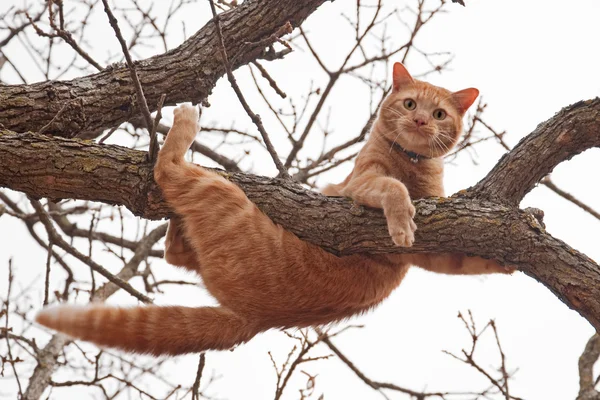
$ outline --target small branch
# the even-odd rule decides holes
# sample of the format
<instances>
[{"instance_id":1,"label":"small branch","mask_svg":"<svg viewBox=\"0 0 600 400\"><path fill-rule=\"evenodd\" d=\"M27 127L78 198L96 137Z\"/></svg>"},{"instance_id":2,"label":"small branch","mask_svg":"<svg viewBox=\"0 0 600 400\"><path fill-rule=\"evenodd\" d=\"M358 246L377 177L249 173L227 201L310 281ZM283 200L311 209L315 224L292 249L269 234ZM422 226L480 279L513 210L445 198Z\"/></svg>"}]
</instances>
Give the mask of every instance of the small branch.
<instances>
[{"instance_id":1,"label":"small branch","mask_svg":"<svg viewBox=\"0 0 600 400\"><path fill-rule=\"evenodd\" d=\"M600 356L600 337L596 332L589 340L584 350L579 359L579 375L580 377L579 382L580 388L577 400L595 400L600 399L600 393L595 389L596 383L593 369L594 365L598 360Z\"/></svg>"},{"instance_id":2,"label":"small branch","mask_svg":"<svg viewBox=\"0 0 600 400\"><path fill-rule=\"evenodd\" d=\"M130 259L115 276L118 279L124 282L128 281L135 276L138 272L139 265L148 258L153 246L162 238L165 236L167 228L167 224L165 223L154 229L138 242L138 246L136 247L133 255ZM96 291L93 298L94 301L104 301L118 291L122 287L111 281L109 281L99 288Z\"/></svg>"},{"instance_id":3,"label":"small branch","mask_svg":"<svg viewBox=\"0 0 600 400\"><path fill-rule=\"evenodd\" d=\"M273 89L281 98L285 99L287 96L287 94L281 90L277 84L277 82L273 79L265 68L257 61L253 61L252 64L260 71L262 76L268 81L270 85Z\"/></svg>"},{"instance_id":4,"label":"small branch","mask_svg":"<svg viewBox=\"0 0 600 400\"><path fill-rule=\"evenodd\" d=\"M200 394L199 389L202 376L205 365L205 353L201 353L199 357L199 362L196 377L194 383L192 387L192 400L199 400L200 398Z\"/></svg>"},{"instance_id":5,"label":"small branch","mask_svg":"<svg viewBox=\"0 0 600 400\"><path fill-rule=\"evenodd\" d=\"M28 386L22 398L24 400L39 400L50 383L51 377L58 365L58 357L69 341L66 336L59 334L55 334L51 338L47 345L40 351L40 355L38 357L38 363L29 381Z\"/></svg>"},{"instance_id":6,"label":"small branch","mask_svg":"<svg viewBox=\"0 0 600 400\"><path fill-rule=\"evenodd\" d=\"M100 241L104 243L108 243L135 251L140 243L115 236L102 232L94 231L90 232L89 230L78 228L77 224L70 221L62 208L55 203L49 202L48 207L49 205L50 214L53 220L58 226L63 233L71 237L78 237L91 239ZM151 250L148 255L152 257L164 258L164 250Z\"/></svg>"},{"instance_id":7,"label":"small branch","mask_svg":"<svg viewBox=\"0 0 600 400\"><path fill-rule=\"evenodd\" d=\"M33 18L31 18L26 14L28 21L16 28L12 28L9 33L4 39L0 40L0 49L8 44L11 40L22 32L26 28L32 24L38 22L46 11L46 8L45 8Z\"/></svg>"},{"instance_id":8,"label":"small branch","mask_svg":"<svg viewBox=\"0 0 600 400\"><path fill-rule=\"evenodd\" d=\"M137 102L144 119L148 131L150 135L149 158L153 163L155 161L158 153L156 133L156 129L160 115L160 107L158 108L157 121L153 122L143 89L138 76L137 71L119 27L118 22L111 10L108 4L108 0L102 0L105 12L120 44L128 66L135 89L137 98ZM159 106L161 106L166 96L164 94L160 97Z\"/></svg>"},{"instance_id":9,"label":"small branch","mask_svg":"<svg viewBox=\"0 0 600 400\"><path fill-rule=\"evenodd\" d=\"M69 46L98 71L100 71L104 68L97 62L84 50L78 45L70 32L64 29L64 21L61 22L60 26L56 26L53 17L52 6L53 2L59 4L61 12L60 14L62 18L62 2L48 1L48 9L50 14L49 21L51 27L55 30L56 34L50 34L43 31L37 26L36 21L27 14L26 15L36 32L39 36L51 38L59 37L65 41Z\"/></svg>"},{"instance_id":10,"label":"small branch","mask_svg":"<svg viewBox=\"0 0 600 400\"><path fill-rule=\"evenodd\" d=\"M466 319L463 314L459 312L458 317L463 323L468 331L472 341L470 350L462 349L462 358L448 351L443 352L461 362L472 367L487 379L502 395L505 400L524 400L509 393L508 380L510 377L506 369L505 356L502 350L495 322L491 320L481 330L477 330L475 322L471 311L468 311L469 320ZM493 331L498 350L501 357L501 364L498 370L502 375L500 379L496 379L475 360L475 355L478 344L483 334L490 329Z\"/></svg>"},{"instance_id":11,"label":"small branch","mask_svg":"<svg viewBox=\"0 0 600 400\"><path fill-rule=\"evenodd\" d=\"M90 266L91 269L99 273L108 280L126 291L139 300L145 303L152 303L152 300L147 296L139 292L126 282L117 277L95 262L89 257L85 256L76 249L68 244L56 231L48 214L39 201L33 199L29 199L32 205L38 214L40 219L53 243L86 264Z\"/></svg>"},{"instance_id":12,"label":"small branch","mask_svg":"<svg viewBox=\"0 0 600 400\"><path fill-rule=\"evenodd\" d=\"M271 353L268 353L276 373L277 379L274 400L280 400L290 380L299 366L306 363L329 358L331 355L318 356L314 357L309 357L309 353L321 340L321 335L315 340L309 340L308 330L300 330L298 335L293 335L285 331L283 332L289 337L298 341L300 346L294 345L287 356L281 367L278 367L276 362Z\"/></svg>"},{"instance_id":13,"label":"small branch","mask_svg":"<svg viewBox=\"0 0 600 400\"><path fill-rule=\"evenodd\" d=\"M20 218L26 226L27 229L33 239L44 249L51 252L52 256L61 267L63 268L67 275L64 290L62 295L63 299L67 299L70 287L74 280L74 275L72 270L59 254L58 254L46 243L41 239L34 229L35 221L27 218ZM16 213L23 216L24 214L17 204L8 198L4 193L0 192L0 199L12 209Z\"/></svg>"},{"instance_id":14,"label":"small branch","mask_svg":"<svg viewBox=\"0 0 600 400\"><path fill-rule=\"evenodd\" d=\"M10 341L9 334L8 336L9 328L10 302L12 294L12 287L14 279L13 271L12 266L12 258L8 260L8 286L6 300L4 305L6 312L4 317L5 319L5 325L4 330L7 334L5 338L7 346L8 360L2 359L2 366L4 369L4 362L8 362L11 366L15 378L17 383L19 395L22 399L23 395L22 388L19 376L16 369L15 364L21 360L17 357L15 360L12 353L12 347Z\"/></svg>"},{"instance_id":15,"label":"small branch","mask_svg":"<svg viewBox=\"0 0 600 400\"><path fill-rule=\"evenodd\" d=\"M209 0L218 38L220 43L220 51L226 73L229 81L244 109L259 131L263 139L267 149L273 160L279 172L279 177L289 179L289 176L286 169L279 158L262 123L260 116L254 113L251 109L243 95L237 83L232 71L227 54L222 32L219 15L217 13L213 0ZM291 33L292 27L290 23L286 23L286 29L281 32Z\"/></svg>"},{"instance_id":16,"label":"small branch","mask_svg":"<svg viewBox=\"0 0 600 400\"><path fill-rule=\"evenodd\" d=\"M157 105L157 112L154 119L150 133L151 141L149 153L150 153L152 162L153 160L154 162L158 153L158 147L157 149L158 144L156 135L159 124L162 117L162 109L164 102L166 98L166 94L163 94L160 98Z\"/></svg>"},{"instance_id":17,"label":"small branch","mask_svg":"<svg viewBox=\"0 0 600 400\"><path fill-rule=\"evenodd\" d=\"M428 398L444 398L447 396L457 394L467 394L465 393L439 392L419 392L390 383L375 381L369 378L353 363L340 351L338 347L333 344L329 337L325 336L321 336L321 341L328 346L331 351L361 380L367 385L375 390L380 391L384 389L395 391L409 395L420 400Z\"/></svg>"},{"instance_id":18,"label":"small branch","mask_svg":"<svg viewBox=\"0 0 600 400\"><path fill-rule=\"evenodd\" d=\"M38 132L38 134L44 134L60 117L63 113L68 107L72 103L66 103L56 114L52 120L42 127Z\"/></svg>"},{"instance_id":19,"label":"small branch","mask_svg":"<svg viewBox=\"0 0 600 400\"><path fill-rule=\"evenodd\" d=\"M488 175L468 191L468 196L491 200L500 203L517 206L525 195L560 163L569 159L587 149L600 146L600 97L592 100L581 101L565 108L550 119L539 125L534 131L519 142L517 146L503 157ZM531 161L535 156L535 162Z\"/></svg>"},{"instance_id":20,"label":"small branch","mask_svg":"<svg viewBox=\"0 0 600 400\"><path fill-rule=\"evenodd\" d=\"M541 183L560 196L576 205L596 218L600 220L600 213L581 201L571 194L563 190L555 185L551 179L548 176L542 179Z\"/></svg>"}]
</instances>

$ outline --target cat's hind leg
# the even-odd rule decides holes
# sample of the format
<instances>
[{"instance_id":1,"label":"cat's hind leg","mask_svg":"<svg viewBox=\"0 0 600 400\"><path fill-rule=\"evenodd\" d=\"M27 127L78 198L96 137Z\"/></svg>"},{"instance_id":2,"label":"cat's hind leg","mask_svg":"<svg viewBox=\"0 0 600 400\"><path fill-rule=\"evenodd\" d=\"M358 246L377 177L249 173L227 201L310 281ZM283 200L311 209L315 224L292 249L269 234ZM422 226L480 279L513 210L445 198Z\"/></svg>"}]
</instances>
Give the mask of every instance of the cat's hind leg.
<instances>
[{"instance_id":1,"label":"cat's hind leg","mask_svg":"<svg viewBox=\"0 0 600 400\"><path fill-rule=\"evenodd\" d=\"M258 212L242 190L219 174L184 160L185 154L194 140L198 127L198 109L189 105L181 105L175 111L174 123L159 154L154 170L154 177L161 189L164 197L180 219L176 224L170 226L171 240L167 239L167 246L174 246L173 251L169 253L169 257L173 256L175 264L184 260L177 260L175 256L182 251L186 256L192 253L185 251L187 247L195 253L197 263L202 263L203 255L199 248L207 247L212 250L227 241L235 245L246 232L242 230L243 221L247 221L252 229L257 222L247 214L253 215ZM185 241L178 241L181 233ZM209 240L212 244L204 246ZM268 218L263 218L269 222Z\"/></svg>"},{"instance_id":2,"label":"cat's hind leg","mask_svg":"<svg viewBox=\"0 0 600 400\"><path fill-rule=\"evenodd\" d=\"M198 121L199 115L198 109L190 105L184 104L174 110L174 123L160 152L154 170L154 176L156 181L160 186L167 201L173 206L170 200L183 194L189 186L190 180L196 180L200 171L184 161L184 157L199 129ZM183 220L178 216L174 216L170 220L166 236L165 251L165 258L168 263L185 268L199 273L199 266L198 255L191 246L184 233Z\"/></svg>"},{"instance_id":3,"label":"cat's hind leg","mask_svg":"<svg viewBox=\"0 0 600 400\"><path fill-rule=\"evenodd\" d=\"M197 108L187 104L184 104L175 109L173 125L158 155L157 162L154 169L154 177L166 200L180 218L187 239L191 239L188 232L191 216L200 215L223 215L218 209L223 207L227 208L231 205L239 206L243 203L251 204L239 188L216 173L184 160L184 156L194 140L199 129L198 118L199 114ZM188 240L189 244L193 245L193 240ZM208 230L215 226L206 226Z\"/></svg>"},{"instance_id":4,"label":"cat's hind leg","mask_svg":"<svg viewBox=\"0 0 600 400\"><path fill-rule=\"evenodd\" d=\"M174 110L174 122L160 151L158 157L154 170L154 178L161 188L169 183L174 184L181 183L178 178L182 169L191 168L184 162L184 157L194 140L197 132L199 131L199 112L197 108L188 104L182 104ZM179 189L184 190L184 186Z\"/></svg>"},{"instance_id":5,"label":"cat's hind leg","mask_svg":"<svg viewBox=\"0 0 600 400\"><path fill-rule=\"evenodd\" d=\"M165 245L165 259L169 264L181 267L199 273L200 271L200 265L198 261L198 257L196 253L185 236L181 218L177 216L174 216L170 219L167 231Z\"/></svg>"}]
</instances>

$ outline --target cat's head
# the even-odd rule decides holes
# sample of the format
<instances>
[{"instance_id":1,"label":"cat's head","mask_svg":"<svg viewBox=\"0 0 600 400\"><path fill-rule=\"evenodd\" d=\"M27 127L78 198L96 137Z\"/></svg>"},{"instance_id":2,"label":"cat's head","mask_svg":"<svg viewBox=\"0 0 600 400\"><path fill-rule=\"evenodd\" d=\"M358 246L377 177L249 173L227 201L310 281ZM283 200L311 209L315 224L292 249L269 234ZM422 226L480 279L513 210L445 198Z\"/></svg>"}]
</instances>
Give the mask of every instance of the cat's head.
<instances>
[{"instance_id":1,"label":"cat's head","mask_svg":"<svg viewBox=\"0 0 600 400\"><path fill-rule=\"evenodd\" d=\"M479 92L475 87L453 92L421 81L415 80L401 63L395 63L393 70L393 86L392 91L382 104L380 111L380 120L384 127L380 132L391 143L395 142L405 149L432 158L443 156L449 152L457 143L462 133L462 121L464 114L477 98Z\"/></svg>"}]
</instances>

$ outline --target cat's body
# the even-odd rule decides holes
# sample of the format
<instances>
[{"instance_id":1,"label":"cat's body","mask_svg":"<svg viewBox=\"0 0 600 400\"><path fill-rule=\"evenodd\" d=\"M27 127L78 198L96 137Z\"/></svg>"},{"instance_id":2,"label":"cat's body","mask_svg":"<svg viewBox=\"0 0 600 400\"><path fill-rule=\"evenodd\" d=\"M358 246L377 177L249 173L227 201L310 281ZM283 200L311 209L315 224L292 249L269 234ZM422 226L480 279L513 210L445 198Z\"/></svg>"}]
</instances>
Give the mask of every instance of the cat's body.
<instances>
[{"instance_id":1,"label":"cat's body","mask_svg":"<svg viewBox=\"0 0 600 400\"><path fill-rule=\"evenodd\" d=\"M258 333L273 328L305 327L329 323L369 310L384 299L400 284L410 265L417 265L432 271L457 274L506 273L510 271L492 261L460 255L427 255L423 254L335 256L314 245L304 242L274 223L247 198L241 189L220 175L184 161L184 157L198 130L197 109L184 105L175 110L175 120L155 167L155 178L178 217L171 220L166 240L166 260L200 274L208 291L218 300L220 307L163 307L111 308L100 305L77 308L66 306L44 310L38 316L38 322L80 339L129 351L156 354L178 354L230 348L251 338ZM443 196L443 162L440 157L456 143L462 129L462 115L478 95L474 88L455 94L412 79L401 64L396 64L394 71L394 89L383 105L367 143L358 156L354 170L343 183L325 188L325 194L349 196L361 204L384 209L392 238L397 245L411 246L414 237L414 209L409 198ZM426 139L433 122L425 113L429 101L437 112L442 106L451 109L443 112L453 121L442 122L442 144L433 145L420 137L410 138L410 130L415 129ZM406 97L424 107L409 110ZM417 163L411 161L411 152L419 154Z\"/></svg>"}]
</instances>

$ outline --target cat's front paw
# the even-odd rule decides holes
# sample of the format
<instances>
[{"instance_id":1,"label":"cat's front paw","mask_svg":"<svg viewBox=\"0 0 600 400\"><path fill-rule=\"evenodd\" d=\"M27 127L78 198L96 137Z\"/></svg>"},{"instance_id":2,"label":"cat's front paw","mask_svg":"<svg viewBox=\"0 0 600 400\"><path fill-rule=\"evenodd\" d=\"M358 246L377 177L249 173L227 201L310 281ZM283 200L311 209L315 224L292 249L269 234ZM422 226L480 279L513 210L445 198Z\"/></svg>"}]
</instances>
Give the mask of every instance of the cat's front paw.
<instances>
[{"instance_id":1,"label":"cat's front paw","mask_svg":"<svg viewBox=\"0 0 600 400\"><path fill-rule=\"evenodd\" d=\"M409 199L404 205L400 206L393 212L387 216L389 233L393 241L397 246L406 247L411 247L414 241L414 232L416 231L417 227L413 219L415 213L415 209Z\"/></svg>"}]
</instances>

